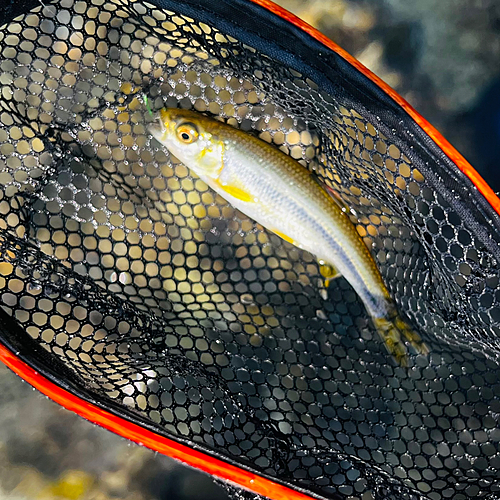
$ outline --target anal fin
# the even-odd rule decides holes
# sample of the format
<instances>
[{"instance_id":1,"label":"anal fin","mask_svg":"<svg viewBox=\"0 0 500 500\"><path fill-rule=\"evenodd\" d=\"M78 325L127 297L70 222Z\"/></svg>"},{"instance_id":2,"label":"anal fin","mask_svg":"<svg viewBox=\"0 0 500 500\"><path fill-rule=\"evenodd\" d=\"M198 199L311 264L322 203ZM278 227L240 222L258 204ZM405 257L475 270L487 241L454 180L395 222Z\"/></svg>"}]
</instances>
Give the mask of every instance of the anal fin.
<instances>
[{"instance_id":1,"label":"anal fin","mask_svg":"<svg viewBox=\"0 0 500 500\"><path fill-rule=\"evenodd\" d=\"M323 283L325 287L329 286L331 281L341 276L341 274L336 267L331 264L325 262L321 260L317 263L319 263L319 270L321 275L324 279Z\"/></svg>"},{"instance_id":2,"label":"anal fin","mask_svg":"<svg viewBox=\"0 0 500 500\"><path fill-rule=\"evenodd\" d=\"M273 229L271 229L275 234L284 240L293 245L297 246L294 240L290 237L280 231Z\"/></svg>"}]
</instances>

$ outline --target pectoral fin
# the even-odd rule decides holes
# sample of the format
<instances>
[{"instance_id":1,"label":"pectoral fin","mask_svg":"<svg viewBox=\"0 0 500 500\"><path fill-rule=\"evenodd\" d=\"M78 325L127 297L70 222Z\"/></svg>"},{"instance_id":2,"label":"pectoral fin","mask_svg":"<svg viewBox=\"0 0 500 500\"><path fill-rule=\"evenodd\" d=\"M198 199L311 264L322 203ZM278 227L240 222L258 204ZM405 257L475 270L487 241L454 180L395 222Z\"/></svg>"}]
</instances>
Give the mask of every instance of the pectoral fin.
<instances>
[{"instance_id":1,"label":"pectoral fin","mask_svg":"<svg viewBox=\"0 0 500 500\"><path fill-rule=\"evenodd\" d=\"M237 199L241 201L248 202L254 202L254 198L251 194L240 188L236 186L228 184L222 184L219 180L215 180L214 182L220 190Z\"/></svg>"}]
</instances>

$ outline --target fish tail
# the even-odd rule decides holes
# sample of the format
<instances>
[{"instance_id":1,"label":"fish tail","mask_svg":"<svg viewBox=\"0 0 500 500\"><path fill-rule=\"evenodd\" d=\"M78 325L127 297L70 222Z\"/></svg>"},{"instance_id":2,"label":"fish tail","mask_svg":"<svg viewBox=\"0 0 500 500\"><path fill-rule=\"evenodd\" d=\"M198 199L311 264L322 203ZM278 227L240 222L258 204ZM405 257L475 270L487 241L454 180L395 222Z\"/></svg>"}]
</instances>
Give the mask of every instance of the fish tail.
<instances>
[{"instance_id":1,"label":"fish tail","mask_svg":"<svg viewBox=\"0 0 500 500\"><path fill-rule=\"evenodd\" d=\"M420 337L407 322L400 315L394 308L388 315L377 318L373 318L374 324L388 351L400 366L408 366L408 354L405 341L419 354L426 355L429 353L429 349Z\"/></svg>"}]
</instances>

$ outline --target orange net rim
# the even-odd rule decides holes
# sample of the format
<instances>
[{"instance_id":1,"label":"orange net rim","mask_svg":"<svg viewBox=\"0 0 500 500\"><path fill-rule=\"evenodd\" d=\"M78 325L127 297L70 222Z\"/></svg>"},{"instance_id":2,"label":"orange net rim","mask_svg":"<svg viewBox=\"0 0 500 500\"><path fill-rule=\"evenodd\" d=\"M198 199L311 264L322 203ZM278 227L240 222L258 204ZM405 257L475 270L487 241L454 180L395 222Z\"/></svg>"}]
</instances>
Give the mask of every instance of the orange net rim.
<instances>
[{"instance_id":1,"label":"orange net rim","mask_svg":"<svg viewBox=\"0 0 500 500\"><path fill-rule=\"evenodd\" d=\"M318 499L323 497L302 491L298 487L293 489L247 470L240 466L236 466L134 423L76 395L52 381L22 360L14 351L0 342L0 360L15 373L39 391L58 404L91 422L127 439L200 470L272 500L307 500ZM290 12L269 0L245 0L263 8L300 29L340 56L373 82L402 108L439 147L461 172L465 174L496 212L500 216L500 200L487 183L457 150L426 120L404 99L387 84L352 56L316 29Z\"/></svg>"},{"instance_id":2,"label":"orange net rim","mask_svg":"<svg viewBox=\"0 0 500 500\"><path fill-rule=\"evenodd\" d=\"M75 413L87 420L125 438L211 475L230 482L255 493L273 500L311 500L320 496L306 494L276 482L197 450L154 432L128 420L112 413L75 395L51 381L30 366L4 345L0 344L0 360L15 373L54 402Z\"/></svg>"},{"instance_id":3,"label":"orange net rim","mask_svg":"<svg viewBox=\"0 0 500 500\"><path fill-rule=\"evenodd\" d=\"M401 96L385 82L347 52L319 31L295 15L270 0L247 0L262 7L297 27L340 56L374 83L397 103L419 126L435 143L463 174L465 174L477 189L481 193L499 216L500 214L500 199L488 184L474 168L442 135L439 131L424 118Z\"/></svg>"}]
</instances>

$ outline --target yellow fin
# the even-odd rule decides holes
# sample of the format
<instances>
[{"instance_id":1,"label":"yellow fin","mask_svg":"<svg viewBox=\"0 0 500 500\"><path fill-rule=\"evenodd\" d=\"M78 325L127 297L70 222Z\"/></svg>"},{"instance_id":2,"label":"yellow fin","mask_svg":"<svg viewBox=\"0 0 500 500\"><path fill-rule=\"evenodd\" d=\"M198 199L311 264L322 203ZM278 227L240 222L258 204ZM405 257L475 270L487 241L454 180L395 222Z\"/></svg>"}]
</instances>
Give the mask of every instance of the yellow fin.
<instances>
[{"instance_id":1,"label":"yellow fin","mask_svg":"<svg viewBox=\"0 0 500 500\"><path fill-rule=\"evenodd\" d=\"M278 236L289 243L293 245L296 245L293 239L288 236L285 234L277 230L273 229L271 230Z\"/></svg>"},{"instance_id":2,"label":"yellow fin","mask_svg":"<svg viewBox=\"0 0 500 500\"><path fill-rule=\"evenodd\" d=\"M396 313L391 317L373 318L374 324L388 351L400 366L408 366L408 357L407 350L402 338L403 337L418 354L426 355L429 354L429 349L418 334L411 328L411 326Z\"/></svg>"},{"instance_id":3,"label":"yellow fin","mask_svg":"<svg viewBox=\"0 0 500 500\"><path fill-rule=\"evenodd\" d=\"M223 185L220 181L216 180L215 182L220 189L231 196L241 201L248 202L253 202L254 200L253 196L252 196L241 188L231 185Z\"/></svg>"},{"instance_id":4,"label":"yellow fin","mask_svg":"<svg viewBox=\"0 0 500 500\"><path fill-rule=\"evenodd\" d=\"M325 263L321 261L319 262L320 266L319 270L321 275L324 279L324 287L328 287L331 281L332 280L341 276L341 274L333 265Z\"/></svg>"},{"instance_id":5,"label":"yellow fin","mask_svg":"<svg viewBox=\"0 0 500 500\"><path fill-rule=\"evenodd\" d=\"M339 194L332 188L327 184L321 180L315 172L311 172L311 176L316 182L330 197L339 207L343 212L347 213L351 212L351 208L347 205Z\"/></svg>"}]
</instances>

